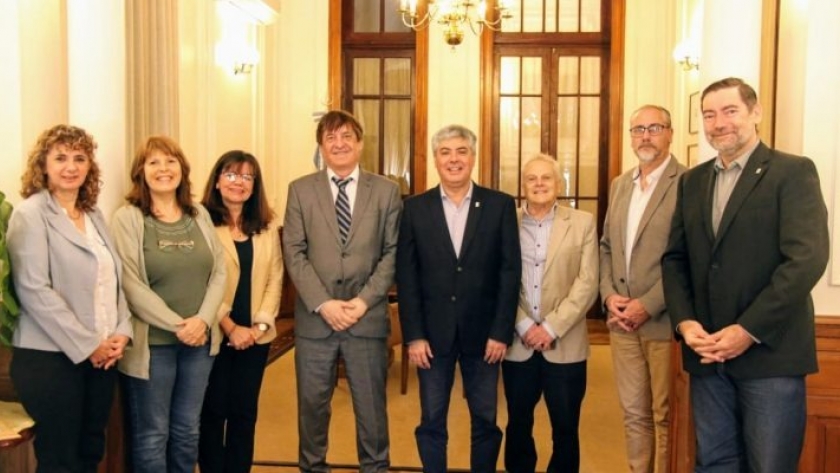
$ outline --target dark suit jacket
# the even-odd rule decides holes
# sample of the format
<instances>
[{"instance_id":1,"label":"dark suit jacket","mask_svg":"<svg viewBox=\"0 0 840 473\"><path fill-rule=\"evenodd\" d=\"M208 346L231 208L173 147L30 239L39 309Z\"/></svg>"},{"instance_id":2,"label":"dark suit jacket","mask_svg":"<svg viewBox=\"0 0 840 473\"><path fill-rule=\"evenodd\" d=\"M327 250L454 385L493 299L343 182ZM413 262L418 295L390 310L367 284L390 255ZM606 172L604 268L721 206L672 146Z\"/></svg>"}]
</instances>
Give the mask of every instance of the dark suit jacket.
<instances>
[{"instance_id":1,"label":"dark suit jacket","mask_svg":"<svg viewBox=\"0 0 840 473\"><path fill-rule=\"evenodd\" d=\"M368 304L368 313L347 331L354 336L388 337L390 324L386 295L393 282L397 235L402 202L398 186L385 178L361 170L359 179L351 226L346 244L341 245L334 203L326 171L317 172L298 179L290 184L284 221L283 244L283 255L287 270L295 285L298 295L295 307L295 331L297 335L312 338L326 338L334 332L315 310L322 304L331 299L348 300L358 296Z\"/></svg>"},{"instance_id":2,"label":"dark suit jacket","mask_svg":"<svg viewBox=\"0 0 840 473\"><path fill-rule=\"evenodd\" d=\"M521 273L521 261L515 205L510 195L474 185L460 256L456 258L445 218L439 186L406 200L399 235L397 257L397 275L400 318L405 344L421 339L428 340L434 355L446 355L454 352L475 355L484 354L488 337L509 345L512 340Z\"/></svg>"},{"instance_id":3,"label":"dark suit jacket","mask_svg":"<svg viewBox=\"0 0 840 473\"><path fill-rule=\"evenodd\" d=\"M712 211L715 176L713 159L685 173L681 178L668 248L663 257L663 278L666 302L673 325L689 319L697 320L710 333L737 322L760 341L738 357L725 362L725 370L735 378L748 378L801 375L817 371L813 305L810 293L826 268L829 246L826 207L820 190L818 174L812 161L773 150L760 143L751 156L734 189L723 214L716 237L712 229ZM682 346L685 370L697 375L712 373L715 365L701 365L699 357L687 346Z\"/></svg>"}]
</instances>

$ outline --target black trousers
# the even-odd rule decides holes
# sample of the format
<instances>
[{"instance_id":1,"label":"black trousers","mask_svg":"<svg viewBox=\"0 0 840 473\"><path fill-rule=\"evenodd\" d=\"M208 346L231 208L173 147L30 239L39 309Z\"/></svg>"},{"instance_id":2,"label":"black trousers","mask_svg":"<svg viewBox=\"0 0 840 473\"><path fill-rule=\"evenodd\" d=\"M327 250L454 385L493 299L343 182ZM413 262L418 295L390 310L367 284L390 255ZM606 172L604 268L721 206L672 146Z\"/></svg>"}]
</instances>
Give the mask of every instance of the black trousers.
<instances>
[{"instance_id":1,"label":"black trousers","mask_svg":"<svg viewBox=\"0 0 840 473\"><path fill-rule=\"evenodd\" d=\"M255 427L257 419L258 401L269 348L269 344L255 345L245 350L236 350L226 345L228 340L224 340L211 372L202 410L200 426L199 455L199 465L202 473L245 473L250 472L253 459Z\"/></svg>"},{"instance_id":2,"label":"black trousers","mask_svg":"<svg viewBox=\"0 0 840 473\"><path fill-rule=\"evenodd\" d=\"M116 367L108 370L96 369L88 360L76 365L63 353L20 348L14 348L10 374L22 404L35 423L34 448L38 473L95 473L104 453L105 445L105 431L112 403L117 375Z\"/></svg>"},{"instance_id":3,"label":"black trousers","mask_svg":"<svg viewBox=\"0 0 840 473\"><path fill-rule=\"evenodd\" d=\"M502 368L508 416L505 438L505 469L511 473L532 473L536 470L537 456L533 434L534 410L541 396L544 396L552 428L553 451L547 467L548 473L578 473L580 461L578 430L581 406L586 388L586 361L564 364L547 362L540 352L535 352L531 358L522 362L503 361Z\"/></svg>"}]
</instances>

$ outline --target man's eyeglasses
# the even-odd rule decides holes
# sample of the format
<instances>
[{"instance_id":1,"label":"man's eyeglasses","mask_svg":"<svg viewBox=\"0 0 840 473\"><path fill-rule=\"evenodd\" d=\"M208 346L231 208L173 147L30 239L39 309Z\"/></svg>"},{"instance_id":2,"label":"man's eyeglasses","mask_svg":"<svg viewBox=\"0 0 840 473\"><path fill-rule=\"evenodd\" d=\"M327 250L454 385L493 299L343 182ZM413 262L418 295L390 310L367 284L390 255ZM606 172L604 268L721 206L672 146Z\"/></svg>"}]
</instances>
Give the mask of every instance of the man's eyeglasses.
<instances>
[{"instance_id":1,"label":"man's eyeglasses","mask_svg":"<svg viewBox=\"0 0 840 473\"><path fill-rule=\"evenodd\" d=\"M240 174L232 172L228 172L223 174L225 179L230 182L235 182L239 178L244 182L249 183L253 183L254 179L254 176L250 174Z\"/></svg>"},{"instance_id":2,"label":"man's eyeglasses","mask_svg":"<svg viewBox=\"0 0 840 473\"><path fill-rule=\"evenodd\" d=\"M670 126L662 124L650 124L652 125L644 126L640 125L632 128L629 130L632 137L642 137L646 131L652 136L656 136L661 134L664 130L670 128Z\"/></svg>"}]
</instances>

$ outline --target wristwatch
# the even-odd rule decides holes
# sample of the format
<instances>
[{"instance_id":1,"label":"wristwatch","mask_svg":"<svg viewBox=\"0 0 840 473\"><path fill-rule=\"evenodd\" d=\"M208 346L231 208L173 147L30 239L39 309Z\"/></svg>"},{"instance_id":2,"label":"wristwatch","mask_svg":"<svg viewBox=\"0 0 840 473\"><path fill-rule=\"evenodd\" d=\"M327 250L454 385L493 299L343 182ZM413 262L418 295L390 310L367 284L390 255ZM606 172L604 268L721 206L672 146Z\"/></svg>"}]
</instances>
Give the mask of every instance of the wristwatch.
<instances>
[{"instance_id":1,"label":"wristwatch","mask_svg":"<svg viewBox=\"0 0 840 473\"><path fill-rule=\"evenodd\" d=\"M267 332L268 328L269 330L269 325L265 323L258 323L254 326L261 332Z\"/></svg>"}]
</instances>

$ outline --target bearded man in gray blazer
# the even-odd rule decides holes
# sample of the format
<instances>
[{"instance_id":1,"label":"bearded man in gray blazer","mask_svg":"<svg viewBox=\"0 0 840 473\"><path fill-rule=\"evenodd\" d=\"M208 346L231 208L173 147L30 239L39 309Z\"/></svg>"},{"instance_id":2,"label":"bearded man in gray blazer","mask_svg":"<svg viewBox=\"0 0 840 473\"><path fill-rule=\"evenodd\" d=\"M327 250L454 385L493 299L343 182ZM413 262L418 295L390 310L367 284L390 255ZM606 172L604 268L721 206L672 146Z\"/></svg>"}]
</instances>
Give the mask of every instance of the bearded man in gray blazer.
<instances>
[{"instance_id":1,"label":"bearded man in gray blazer","mask_svg":"<svg viewBox=\"0 0 840 473\"><path fill-rule=\"evenodd\" d=\"M660 261L667 245L671 219L674 211L678 178L687 169L669 152L673 134L670 113L665 108L654 105L644 105L631 114L630 125L631 144L640 164L615 179L611 187L610 200L600 245L600 292L606 310L614 369L620 403L624 412L625 439L630 470L635 473L667 473L669 466L668 430L671 329L664 296Z\"/></svg>"},{"instance_id":2,"label":"bearded man in gray blazer","mask_svg":"<svg viewBox=\"0 0 840 473\"><path fill-rule=\"evenodd\" d=\"M393 282L398 227L402 204L398 186L385 178L360 169L359 163L363 147L363 130L356 118L344 111L332 111L321 117L315 136L328 169L296 179L289 187L283 239L284 261L298 293L295 305L295 359L297 386L299 434L299 464L301 472L328 472L330 468L326 461L331 401L335 385L339 357L344 359L356 419L357 444L360 472L387 472L389 465L389 442L386 406L387 342L390 327L387 306L387 293Z\"/></svg>"}]
</instances>

